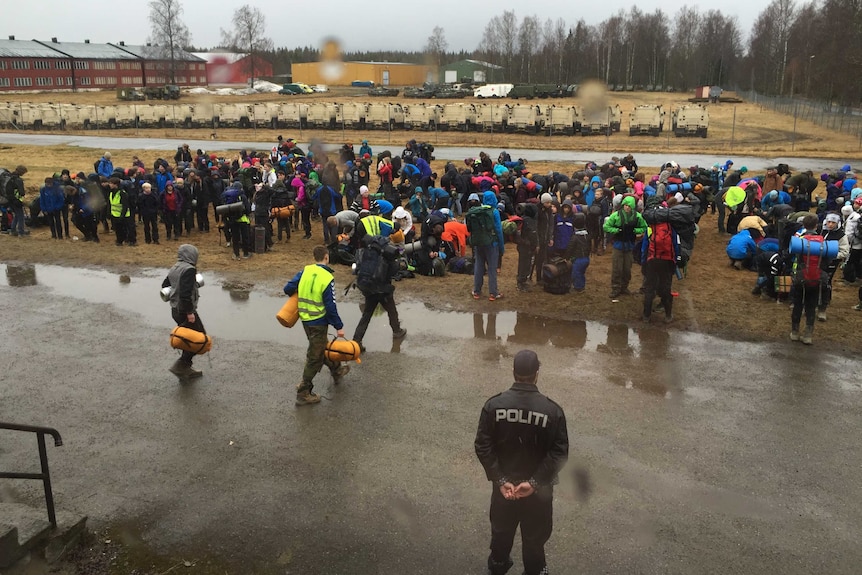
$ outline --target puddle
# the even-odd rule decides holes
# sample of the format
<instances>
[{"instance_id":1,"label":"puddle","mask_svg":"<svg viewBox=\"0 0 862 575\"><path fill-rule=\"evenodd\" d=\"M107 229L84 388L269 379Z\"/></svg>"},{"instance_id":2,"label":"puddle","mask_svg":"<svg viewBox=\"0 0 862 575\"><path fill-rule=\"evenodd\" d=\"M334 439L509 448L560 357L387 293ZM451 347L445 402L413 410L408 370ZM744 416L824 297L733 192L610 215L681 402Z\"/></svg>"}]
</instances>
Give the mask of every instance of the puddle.
<instances>
[{"instance_id":1,"label":"puddle","mask_svg":"<svg viewBox=\"0 0 862 575\"><path fill-rule=\"evenodd\" d=\"M568 363L561 366L577 378L579 365L599 369L608 384L668 399L681 397L700 402L710 400L709 394L701 389L683 390L675 356L706 353L720 340L699 334L671 331L655 326L638 326L634 329L620 323L606 325L598 322L541 317L526 312L470 313L435 310L421 302L408 300L399 296L399 315L409 335L402 341L393 342L384 310L378 309L369 327L364 342L369 352L407 353L414 356L433 357L439 347L437 343L458 339L476 339L486 343L473 349L476 358L488 362L509 361L514 348L520 346L557 348ZM55 295L87 301L96 306L110 305L139 314L148 325L169 329L174 327L168 304L162 301L158 293L167 269L145 269L127 278L107 271L47 265L1 264L4 269L0 276L0 289L48 289ZM201 289L199 311L205 325L218 344L219 339L272 342L304 348L308 343L301 328L285 329L274 318L286 300L277 291L227 279L212 273L204 273L205 285ZM350 336L360 318L363 299L357 289L337 304ZM732 342L720 342L730 348L739 344ZM587 354L576 361L578 354Z\"/></svg>"}]
</instances>

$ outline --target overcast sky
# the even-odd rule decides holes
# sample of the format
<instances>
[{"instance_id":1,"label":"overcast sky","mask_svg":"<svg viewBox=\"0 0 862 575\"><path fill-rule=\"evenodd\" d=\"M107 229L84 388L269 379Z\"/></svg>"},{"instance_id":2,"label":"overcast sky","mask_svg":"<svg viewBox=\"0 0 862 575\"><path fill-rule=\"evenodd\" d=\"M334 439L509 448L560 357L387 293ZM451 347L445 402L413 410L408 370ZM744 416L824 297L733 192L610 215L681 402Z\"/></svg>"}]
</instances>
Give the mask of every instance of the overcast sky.
<instances>
[{"instance_id":1,"label":"overcast sky","mask_svg":"<svg viewBox=\"0 0 862 575\"><path fill-rule=\"evenodd\" d=\"M475 50L480 43L483 29L490 18L507 10L514 10L519 19L527 15L537 15L540 20L562 18L571 25L582 17L590 24L600 22L615 13L628 10L635 2L631 0L608 0L591 4L568 2L561 0L532 0L528 2L460 0L434 0L427 2L328 0L288 3L259 0L180 0L184 10L183 19L191 31L193 45L213 48L220 42L220 28L228 28L233 14L238 7L248 4L269 12L266 32L277 47L320 46L326 36L337 36L346 51L387 49L404 50L422 50L434 27L439 25L445 29L450 50ZM60 41L125 42L129 44L143 44L149 33L149 4L147 0L27 0L19 5L21 9L5 10L2 18L3 38L13 34L19 39L49 39L56 36ZM728 15L736 16L746 37L748 29L769 0L727 0L710 4L679 0L638 0L637 6L646 13L660 7L670 15L684 5L697 6L701 13L716 8Z\"/></svg>"}]
</instances>

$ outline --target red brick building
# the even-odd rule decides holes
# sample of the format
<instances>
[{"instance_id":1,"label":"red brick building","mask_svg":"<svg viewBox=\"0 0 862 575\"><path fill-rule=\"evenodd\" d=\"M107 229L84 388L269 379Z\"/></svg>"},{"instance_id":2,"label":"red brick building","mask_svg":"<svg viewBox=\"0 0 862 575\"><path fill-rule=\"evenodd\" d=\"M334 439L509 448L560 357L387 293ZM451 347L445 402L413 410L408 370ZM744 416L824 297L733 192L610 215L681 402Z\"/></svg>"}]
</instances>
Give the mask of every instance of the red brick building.
<instances>
[{"instance_id":1,"label":"red brick building","mask_svg":"<svg viewBox=\"0 0 862 575\"><path fill-rule=\"evenodd\" d=\"M107 44L92 44L88 41L78 43L57 41L17 40L11 35L8 40L0 40L0 91L37 90L114 89L120 87L156 86L171 83L169 63L160 58L157 50L150 47ZM175 59L176 83L182 86L203 86L207 85L206 72L206 61L182 51Z\"/></svg>"},{"instance_id":2,"label":"red brick building","mask_svg":"<svg viewBox=\"0 0 862 575\"><path fill-rule=\"evenodd\" d=\"M252 73L252 58L254 58L254 78L271 77L273 72L272 63L260 57L253 57L247 54L224 52L199 52L192 55L204 59L207 63L207 77L209 85L247 85Z\"/></svg>"}]
</instances>

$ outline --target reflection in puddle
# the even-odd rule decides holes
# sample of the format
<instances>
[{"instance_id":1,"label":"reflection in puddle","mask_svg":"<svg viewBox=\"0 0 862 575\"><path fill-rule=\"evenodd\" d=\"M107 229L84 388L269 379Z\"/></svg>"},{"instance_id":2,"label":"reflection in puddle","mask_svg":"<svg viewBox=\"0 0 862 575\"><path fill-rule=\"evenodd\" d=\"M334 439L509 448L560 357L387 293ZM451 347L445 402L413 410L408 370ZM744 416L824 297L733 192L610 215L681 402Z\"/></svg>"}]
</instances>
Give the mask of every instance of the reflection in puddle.
<instances>
[{"instance_id":1,"label":"reflection in puddle","mask_svg":"<svg viewBox=\"0 0 862 575\"><path fill-rule=\"evenodd\" d=\"M37 285L36 270L35 266L31 264L23 264L11 265L6 265L6 276L7 282L10 287L25 287Z\"/></svg>"},{"instance_id":2,"label":"reflection in puddle","mask_svg":"<svg viewBox=\"0 0 862 575\"><path fill-rule=\"evenodd\" d=\"M587 358L589 362L611 367L606 376L617 385L665 396L672 380L671 340L684 337L658 327L646 326L633 330L623 323L605 324L577 319L539 317L525 312L464 313L432 309L426 304L398 297L399 316L410 334L403 340L393 340L387 322L371 322L363 342L370 352L419 354L434 353L426 338L472 339L474 343L464 344L464 349L485 361L494 362L510 357L518 346L551 347L570 352L569 359L580 353L599 352L606 355ZM140 314L148 324L171 329L174 325L168 306L157 295L167 270L153 269L140 271L130 277L130 283L118 284L118 274L105 271L42 265L10 265L0 277L0 286L35 286L37 270L41 286L61 296L115 306L119 309ZM232 340L272 342L305 348L307 342L302 329L285 329L274 319L285 297L248 283L232 281L204 272L207 281L201 289L199 309L209 333ZM363 298L355 291L338 300L338 308L349 334L360 318Z\"/></svg>"}]
</instances>

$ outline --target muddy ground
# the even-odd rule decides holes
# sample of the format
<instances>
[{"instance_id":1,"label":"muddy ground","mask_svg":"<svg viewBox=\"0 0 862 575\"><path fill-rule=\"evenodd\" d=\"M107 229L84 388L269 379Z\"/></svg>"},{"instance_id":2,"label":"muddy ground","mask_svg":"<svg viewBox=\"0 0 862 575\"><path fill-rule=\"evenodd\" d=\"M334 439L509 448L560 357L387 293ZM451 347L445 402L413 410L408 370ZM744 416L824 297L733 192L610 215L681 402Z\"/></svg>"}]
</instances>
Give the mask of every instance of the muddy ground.
<instances>
[{"instance_id":1,"label":"muddy ground","mask_svg":"<svg viewBox=\"0 0 862 575\"><path fill-rule=\"evenodd\" d=\"M756 277L753 272L738 271L729 266L724 250L728 236L716 232L716 217L708 213L701 220L701 230L686 279L674 282L674 291L680 293L675 301L673 329L714 334L736 340L767 341L788 338L790 306L763 300L750 293ZM407 294L441 309L488 312L494 309L527 310L538 315L615 322L637 322L641 317L642 299L639 295L623 296L616 304L609 298L611 255L593 256L587 275L587 286L584 292L558 296L545 293L537 289L525 294L516 291L515 267L518 255L513 244L507 244L499 286L506 298L496 302L471 299L472 276L449 274L442 278L419 277L398 282L396 294ZM174 260L178 242L163 241L159 246L144 244L142 230L139 225L137 247L116 247L110 234L99 245L71 240L52 240L48 228L34 228L31 237L22 238L0 236L0 251L3 260L81 266L98 266L121 272L154 267L169 267ZM312 240L303 240L301 232L288 241L278 242L270 253L256 255L249 260L233 261L231 249L225 246L216 229L206 235L195 231L181 241L195 244L201 251L199 270L220 272L229 278L265 285L275 293L298 270L311 260L311 248L322 241L322 224L315 220ZM847 336L854 332L862 314L851 309L857 302L857 289L837 281L827 323L818 322L814 343L828 342L833 351L862 349L862 342ZM342 289L351 279L347 266L335 266L337 287ZM633 269L632 291L640 287L639 267Z\"/></svg>"}]
</instances>

